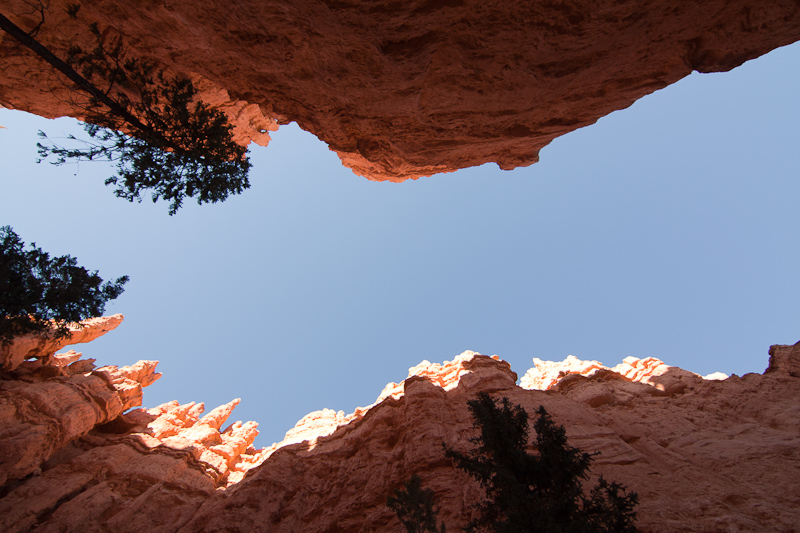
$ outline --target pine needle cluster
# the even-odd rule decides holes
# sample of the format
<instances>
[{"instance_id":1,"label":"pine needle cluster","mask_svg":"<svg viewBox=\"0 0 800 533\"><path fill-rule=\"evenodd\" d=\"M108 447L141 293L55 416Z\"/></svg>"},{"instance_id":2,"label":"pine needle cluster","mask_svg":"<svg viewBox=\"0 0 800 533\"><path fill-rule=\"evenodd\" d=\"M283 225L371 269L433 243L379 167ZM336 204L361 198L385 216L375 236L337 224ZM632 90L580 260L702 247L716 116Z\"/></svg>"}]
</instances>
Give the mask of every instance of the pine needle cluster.
<instances>
[{"instance_id":1,"label":"pine needle cluster","mask_svg":"<svg viewBox=\"0 0 800 533\"><path fill-rule=\"evenodd\" d=\"M77 260L69 255L52 258L33 243L27 250L25 244L9 225L0 228L0 343L7 343L15 336L50 330L55 325L55 338L66 336L69 324L102 315L106 303L118 297L124 290L123 285L129 281L128 276L123 276L112 282L103 282L97 271L91 272L77 264Z\"/></svg>"}]
</instances>

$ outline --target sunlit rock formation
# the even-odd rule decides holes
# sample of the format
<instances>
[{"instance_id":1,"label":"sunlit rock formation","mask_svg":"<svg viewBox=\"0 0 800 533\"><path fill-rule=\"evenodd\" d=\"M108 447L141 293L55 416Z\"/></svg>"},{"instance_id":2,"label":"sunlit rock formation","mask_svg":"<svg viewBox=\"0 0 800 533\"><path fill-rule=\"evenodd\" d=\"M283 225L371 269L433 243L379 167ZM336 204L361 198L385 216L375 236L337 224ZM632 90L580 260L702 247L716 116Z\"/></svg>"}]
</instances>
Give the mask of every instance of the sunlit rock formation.
<instances>
[{"instance_id":1,"label":"sunlit rock formation","mask_svg":"<svg viewBox=\"0 0 800 533\"><path fill-rule=\"evenodd\" d=\"M541 404L565 427L572 445L597 454L591 473L624 483L640 495L639 524L641 531L789 531L800 522L800 496L795 487L800 474L800 345L771 347L766 373L708 379L652 359L629 358L614 368L570 357L560 364L538 360L517 386L517 376L503 360L468 351L441 365L425 361L410 370L406 381L388 384L375 402L348 415L328 409L309 414L287 433L284 441L263 449L252 448L257 424L236 422L223 429L238 399L202 415L203 404L170 402L151 409L131 409L141 403L143 387L158 379L154 362L142 361L129 367L97 368L74 351L56 354L39 351L31 359L0 375L0 531L25 531L214 532L252 532L395 531L401 526L385 505L386 497L416 472L434 492L448 530L458 531L469 517L470 505L482 496L473 482L444 458L442 444L466 450L474 433L466 402L480 392L507 397L531 413Z\"/></svg>"},{"instance_id":2,"label":"sunlit rock formation","mask_svg":"<svg viewBox=\"0 0 800 533\"><path fill-rule=\"evenodd\" d=\"M80 1L82 22L67 18L64 7L72 0L51 0L37 38L62 55L71 43L90 44L85 22L98 22L101 28L122 32L131 52L200 82L206 99L228 111L237 129L237 139L265 144L276 124L294 121L323 140L357 173L373 179L400 180L492 162L508 169L537 162L539 151L553 139L588 124L694 72L727 71L770 50L800 40L800 4L794 1L716 0L689 3L684 0L565 0L536 2L500 0L246 0L222 4L216 0L171 0L167 2L120 2L116 0ZM63 83L48 68L0 32L0 105L30 111L45 116L80 115ZM29 31L41 21L32 1L6 0L1 12Z\"/></svg>"},{"instance_id":3,"label":"sunlit rock formation","mask_svg":"<svg viewBox=\"0 0 800 533\"><path fill-rule=\"evenodd\" d=\"M55 343L51 334L26 335L6 346L9 362L0 375L0 531L25 531L38 525L76 531L89 531L110 527L124 531L149 531L149 519L165 531L174 530L194 513L198 505L218 489L241 479L245 471L261 460L252 447L258 424L236 422L222 429L239 399L214 409L203 417L204 404L170 402L151 409L132 409L142 404L142 389L162 376L155 372L157 361L140 361L128 367L107 366L96 369L92 359L84 360L73 350L60 354L53 354L65 344L92 340L121 323L122 314L84 321L82 330L75 326L68 337ZM153 517L140 515L153 510Z\"/></svg>"},{"instance_id":4,"label":"sunlit rock formation","mask_svg":"<svg viewBox=\"0 0 800 533\"><path fill-rule=\"evenodd\" d=\"M89 342L116 328L123 321L123 315L119 314L105 317L88 319L79 324L70 324L66 335L61 337L49 335L30 334L16 337L9 343L0 343L0 368L7 370L14 370L27 359L44 359L45 364L55 352L66 346L76 344ZM74 356L61 355L52 359L56 366L63 366L79 359Z\"/></svg>"},{"instance_id":5,"label":"sunlit rock formation","mask_svg":"<svg viewBox=\"0 0 800 533\"><path fill-rule=\"evenodd\" d=\"M399 523L384 505L387 495L416 472L435 493L448 530L458 530L467 520L470 504L481 496L474 484L443 457L442 444L464 450L473 431L466 403L480 391L507 397L530 412L543 404L558 422L566 426L571 443L585 450L598 452L592 472L623 483L640 494L639 526L642 531L704 531L791 530L800 518L800 496L793 486L800 472L800 438L796 424L800 412L799 381L800 346L772 346L768 372L711 381L653 359L628 359L614 370L574 359L557 371L560 376L543 390L528 390L516 385L516 376L504 361L468 352L443 365L424 363L413 369L403 384L389 384L376 405L348 416L331 412L305 418L294 431L305 431L306 441L281 447L239 484L205 502L182 531L227 531L232 523L242 530L289 531L399 531ZM538 371L528 373L530 381Z\"/></svg>"},{"instance_id":6,"label":"sunlit rock formation","mask_svg":"<svg viewBox=\"0 0 800 533\"><path fill-rule=\"evenodd\" d=\"M14 375L17 379L0 381L0 397L2 401L0 438L3 452L0 456L0 484L19 479L35 471L56 452L75 439L83 436L95 427L115 420L125 411L141 403L142 388L156 380L161 375L153 373L157 362L141 361L132 366L119 368L111 366L90 370L93 366L88 360L63 368L56 366L42 366L38 363L20 368Z\"/></svg>"}]
</instances>

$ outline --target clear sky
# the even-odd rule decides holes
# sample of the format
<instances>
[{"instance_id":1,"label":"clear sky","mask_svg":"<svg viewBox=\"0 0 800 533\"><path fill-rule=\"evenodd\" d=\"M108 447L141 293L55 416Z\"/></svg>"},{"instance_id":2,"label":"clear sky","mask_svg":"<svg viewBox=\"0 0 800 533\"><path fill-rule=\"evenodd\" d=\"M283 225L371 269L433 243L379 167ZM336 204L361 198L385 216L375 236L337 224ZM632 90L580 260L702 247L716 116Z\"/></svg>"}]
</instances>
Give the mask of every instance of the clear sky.
<instances>
[{"instance_id":1,"label":"clear sky","mask_svg":"<svg viewBox=\"0 0 800 533\"><path fill-rule=\"evenodd\" d=\"M503 357L521 377L535 358L560 360L570 354L614 366L627 356L654 357L701 374L763 372L770 344L794 344L800 337L800 43L773 52L728 73L691 76L546 146L538 164L504 173L493 164L399 184L371 182L348 171L320 140L292 125L280 128L267 148L251 147L251 189L223 204L200 206L189 202L171 218L164 203L127 204L102 184L110 169L99 164L56 167L35 163L38 129L56 137L77 128L75 120L50 120L0 109L0 192L0 225L10 224L26 243L33 241L52 254L70 254L108 280L128 273L126 292L105 310L127 316L118 329L91 344L74 346L102 364L129 365L140 359L159 359L163 378L145 390L146 407L172 400L205 402L207 411L238 396L244 399L231 418L260 422L259 446L269 445L310 411L326 408L348 411L372 403L387 382L405 379L408 368L426 359L440 363L467 349Z\"/></svg>"}]
</instances>

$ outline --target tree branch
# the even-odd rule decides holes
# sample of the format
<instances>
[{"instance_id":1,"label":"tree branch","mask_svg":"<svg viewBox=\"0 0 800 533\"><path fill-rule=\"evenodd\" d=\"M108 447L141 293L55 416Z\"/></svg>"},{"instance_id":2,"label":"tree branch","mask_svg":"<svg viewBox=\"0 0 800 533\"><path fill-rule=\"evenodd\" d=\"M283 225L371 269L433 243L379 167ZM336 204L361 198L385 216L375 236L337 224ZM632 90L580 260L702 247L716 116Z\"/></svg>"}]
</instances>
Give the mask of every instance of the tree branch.
<instances>
[{"instance_id":1,"label":"tree branch","mask_svg":"<svg viewBox=\"0 0 800 533\"><path fill-rule=\"evenodd\" d=\"M176 146L158 132L143 123L117 102L111 98L55 55L47 48L0 13L0 28L13 37L20 43L28 48L76 84L78 88L88 93L98 101L107 107L112 113L123 119L134 128L145 134L153 135L167 146L178 152L185 152L180 147Z\"/></svg>"}]
</instances>

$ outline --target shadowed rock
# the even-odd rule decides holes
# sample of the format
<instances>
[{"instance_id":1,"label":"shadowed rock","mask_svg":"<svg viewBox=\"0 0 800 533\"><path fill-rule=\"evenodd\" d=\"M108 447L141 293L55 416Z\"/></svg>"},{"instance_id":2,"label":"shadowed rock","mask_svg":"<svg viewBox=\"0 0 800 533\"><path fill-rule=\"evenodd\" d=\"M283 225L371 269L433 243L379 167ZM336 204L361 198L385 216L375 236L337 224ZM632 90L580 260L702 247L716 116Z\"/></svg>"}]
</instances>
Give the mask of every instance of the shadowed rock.
<instances>
[{"instance_id":1,"label":"shadowed rock","mask_svg":"<svg viewBox=\"0 0 800 533\"><path fill-rule=\"evenodd\" d=\"M326 142L354 172L372 179L397 181L492 162L507 170L537 162L539 151L555 138L588 124L692 73L726 71L767 52L800 39L800 4L794 1L710 0L689 3L684 0L582 0L529 2L501 0L247 0L221 5L215 0L177 0L143 3L107 0L82 4L80 16L105 28L120 28L132 52L197 81L205 100L224 109L230 116L239 141L266 144L275 125L294 121ZM50 117L81 114L81 110L70 106L70 93L51 71L6 37L0 36L0 104ZM68 18L64 9L69 0L53 0L37 38L62 55L71 42L92 49L86 25ZM2 11L23 29L32 29L40 20L24 0L9 0Z\"/></svg>"}]
</instances>

